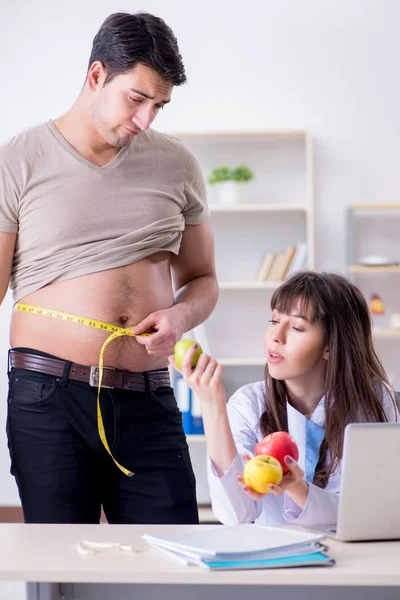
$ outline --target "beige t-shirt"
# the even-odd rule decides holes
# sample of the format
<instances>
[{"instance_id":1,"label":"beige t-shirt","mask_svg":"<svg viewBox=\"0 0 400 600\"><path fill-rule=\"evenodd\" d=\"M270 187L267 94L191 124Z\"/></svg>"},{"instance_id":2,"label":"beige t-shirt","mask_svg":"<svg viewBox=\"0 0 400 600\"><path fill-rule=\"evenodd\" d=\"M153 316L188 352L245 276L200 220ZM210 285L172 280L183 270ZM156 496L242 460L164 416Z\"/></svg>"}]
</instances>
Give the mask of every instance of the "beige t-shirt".
<instances>
[{"instance_id":1,"label":"beige t-shirt","mask_svg":"<svg viewBox=\"0 0 400 600\"><path fill-rule=\"evenodd\" d=\"M172 137L151 129L132 139L129 145L121 149L114 159L103 167L96 166L80 155L59 132L53 123L49 121L26 130L0 146L0 232L18 232L10 283L15 301L50 283L134 263L156 252L167 251L178 254L183 230L186 224L201 224L209 217L203 173L193 153L186 145Z\"/></svg>"}]
</instances>

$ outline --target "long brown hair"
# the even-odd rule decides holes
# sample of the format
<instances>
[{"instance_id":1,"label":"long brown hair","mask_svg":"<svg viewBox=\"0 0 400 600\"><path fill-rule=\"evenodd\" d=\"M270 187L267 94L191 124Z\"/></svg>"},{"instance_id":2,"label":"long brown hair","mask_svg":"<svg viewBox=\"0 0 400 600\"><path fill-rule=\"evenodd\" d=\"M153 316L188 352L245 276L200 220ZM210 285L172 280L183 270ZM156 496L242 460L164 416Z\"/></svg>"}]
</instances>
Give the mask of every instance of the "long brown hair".
<instances>
[{"instance_id":1,"label":"long brown hair","mask_svg":"<svg viewBox=\"0 0 400 600\"><path fill-rule=\"evenodd\" d=\"M384 369L373 347L370 316L367 304L360 290L347 279L339 275L331 273L300 272L294 275L274 292L271 301L271 308L288 315L300 302L301 313L310 316L311 322L320 324L324 332L326 344L329 350L325 379L325 436L321 445L318 463L315 472L314 483L320 487L325 489L330 476L337 468L342 456L344 432L346 425L352 422L382 422L387 421L383 408L383 382L392 391ZM276 431L288 431L287 403L287 391L285 382L271 377L266 364L265 371L267 398L265 408L260 420L260 424L263 435ZM329 454L330 464L326 463Z\"/></svg>"}]
</instances>

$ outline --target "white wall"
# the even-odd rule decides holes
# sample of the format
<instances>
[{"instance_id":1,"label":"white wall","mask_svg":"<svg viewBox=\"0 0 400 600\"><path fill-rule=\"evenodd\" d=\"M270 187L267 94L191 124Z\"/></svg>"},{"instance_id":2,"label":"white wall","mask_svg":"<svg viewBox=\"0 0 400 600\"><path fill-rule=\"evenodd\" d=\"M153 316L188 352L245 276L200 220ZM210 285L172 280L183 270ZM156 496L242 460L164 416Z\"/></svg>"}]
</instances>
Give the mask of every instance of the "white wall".
<instances>
[{"instance_id":1,"label":"white wall","mask_svg":"<svg viewBox=\"0 0 400 600\"><path fill-rule=\"evenodd\" d=\"M351 202L399 202L400 170L398 166L400 89L398 72L400 3L395 0L229 0L193 2L186 0L155 0L136 2L104 0L71 0L64 2L37 0L5 1L0 4L0 139L4 139L24 127L60 114L69 107L82 86L93 36L104 18L117 10L147 10L165 18L177 35L189 78L189 86L175 90L173 102L159 117L158 128L166 131L250 129L305 128L312 133L316 147L316 180L317 228L324 234L317 238L317 259L319 268L343 270L345 257L344 234L344 207ZM8 465L5 436L0 434L0 505L18 501L13 480L7 475ZM0 310L0 362L5 365L7 342L7 324L11 303ZM0 432L5 418L6 384L3 367L0 371Z\"/></svg>"}]
</instances>

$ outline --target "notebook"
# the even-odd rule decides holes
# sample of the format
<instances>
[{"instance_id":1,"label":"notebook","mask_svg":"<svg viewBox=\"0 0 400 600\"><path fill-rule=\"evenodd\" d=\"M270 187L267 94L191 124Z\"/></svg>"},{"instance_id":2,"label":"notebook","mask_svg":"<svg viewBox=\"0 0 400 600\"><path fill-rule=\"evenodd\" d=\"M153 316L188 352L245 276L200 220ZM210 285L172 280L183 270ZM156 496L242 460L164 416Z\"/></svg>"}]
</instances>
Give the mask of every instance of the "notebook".
<instances>
[{"instance_id":1,"label":"notebook","mask_svg":"<svg viewBox=\"0 0 400 600\"><path fill-rule=\"evenodd\" d=\"M304 562L307 555L310 562L332 564L330 557L318 556L325 547L320 543L324 536L320 534L300 530L277 527L256 525L243 525L227 526L219 525L214 527L195 531L160 535L143 534L143 538L151 545L188 564L198 564L207 568L215 569L228 568L272 568L270 561L279 561L280 566L295 566L293 563ZM273 569L278 565L274 562Z\"/></svg>"},{"instance_id":2,"label":"notebook","mask_svg":"<svg viewBox=\"0 0 400 600\"><path fill-rule=\"evenodd\" d=\"M290 556L282 555L278 551L274 557L254 559L238 559L237 557L226 561L211 559L201 559L191 558L174 551L160 547L157 548L167 555L186 565L196 565L208 570L216 571L221 570L269 569L274 568L300 567L311 566L332 566L336 563L332 558L325 553L326 547L321 545L320 551L316 548L314 552L304 552L294 553Z\"/></svg>"}]
</instances>

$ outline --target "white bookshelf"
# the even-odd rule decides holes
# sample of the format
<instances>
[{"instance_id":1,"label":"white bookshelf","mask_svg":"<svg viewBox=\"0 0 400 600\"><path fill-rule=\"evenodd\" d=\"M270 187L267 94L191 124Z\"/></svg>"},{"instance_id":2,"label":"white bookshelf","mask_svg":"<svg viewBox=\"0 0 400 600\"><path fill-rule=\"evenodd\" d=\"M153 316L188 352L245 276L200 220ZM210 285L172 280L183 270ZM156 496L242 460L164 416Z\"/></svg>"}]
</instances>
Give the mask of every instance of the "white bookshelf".
<instances>
[{"instance_id":1,"label":"white bookshelf","mask_svg":"<svg viewBox=\"0 0 400 600\"><path fill-rule=\"evenodd\" d=\"M400 272L400 264L369 266L362 264L362 257L369 254L379 255L386 254L392 258L394 263L400 263L400 256L398 238L398 229L400 217L400 204L352 204L347 207L347 272L352 273L372 274Z\"/></svg>"},{"instance_id":2,"label":"white bookshelf","mask_svg":"<svg viewBox=\"0 0 400 600\"><path fill-rule=\"evenodd\" d=\"M217 306L205 325L212 353L227 368L225 378L231 379L231 366L241 372L238 381L227 385L228 391L233 392L233 383L241 385L263 375L264 360L263 337L269 318L269 307L272 294L281 285L281 281L256 282L256 274L264 253L282 251L289 245L295 246L301 242L306 242L308 253L306 268L315 268L314 243L314 213L313 158L312 142L307 132L302 130L280 131L186 133L177 136L189 145L195 153L203 169L206 180L213 168L225 164L232 167L245 164L253 170L255 177L251 182L241 184L240 204L220 205L218 195L218 185L208 185L209 204L215 240L217 274L220 288L220 294Z\"/></svg>"},{"instance_id":3,"label":"white bookshelf","mask_svg":"<svg viewBox=\"0 0 400 600\"><path fill-rule=\"evenodd\" d=\"M395 388L400 391L400 373L398 365L400 330L392 328L390 324L390 313L400 313L400 299L398 291L400 282L400 247L398 234L400 223L400 204L377 203L369 204L360 204L352 204L347 207L347 263L346 268L349 276L361 290L369 303L372 293L378 293L382 297L385 308L385 314L380 317L378 327L373 333L374 343L379 356ZM375 265L364 265L362 259L369 255L374 255L389 258L393 264Z\"/></svg>"},{"instance_id":4,"label":"white bookshelf","mask_svg":"<svg viewBox=\"0 0 400 600\"><path fill-rule=\"evenodd\" d=\"M238 367L241 372L241 383L247 383L254 374L254 367L258 368L259 376L263 377L263 336L269 317L269 306L272 293L281 285L280 281L256 282L256 273L265 252L281 252L289 245L295 246L302 241L307 244L307 268L315 268L314 225L313 147L311 138L305 130L268 131L241 131L172 133L194 151L202 167L206 180L214 167L226 164L232 167L245 164L253 170L255 177L251 182L241 184L241 198L239 204L224 205L219 203L218 185L208 185L209 206L215 239L216 265L220 289L220 296L217 306L205 325L212 353L227 367ZM239 344L240 352L235 350Z\"/></svg>"},{"instance_id":5,"label":"white bookshelf","mask_svg":"<svg viewBox=\"0 0 400 600\"><path fill-rule=\"evenodd\" d=\"M301 242L306 243L308 254L306 268L315 268L314 231L313 149L310 137L305 130L284 130L280 131L242 131L173 133L194 151L202 167L206 180L214 167L248 165L255 174L254 180L241 184L239 204L220 204L217 185L208 185L209 206L215 239L216 267L220 290L218 304L205 325L211 352L224 367L224 384L229 396L246 383L263 379L265 363L263 344L264 333L270 318L270 303L273 292L281 285L281 281L256 282L256 274L265 252L281 252L288 246L296 246ZM206 504L208 500L203 495L206 476L204 436L189 436L188 441L191 455L194 460L199 503ZM201 471L199 460L200 452L204 451L204 462Z\"/></svg>"}]
</instances>

